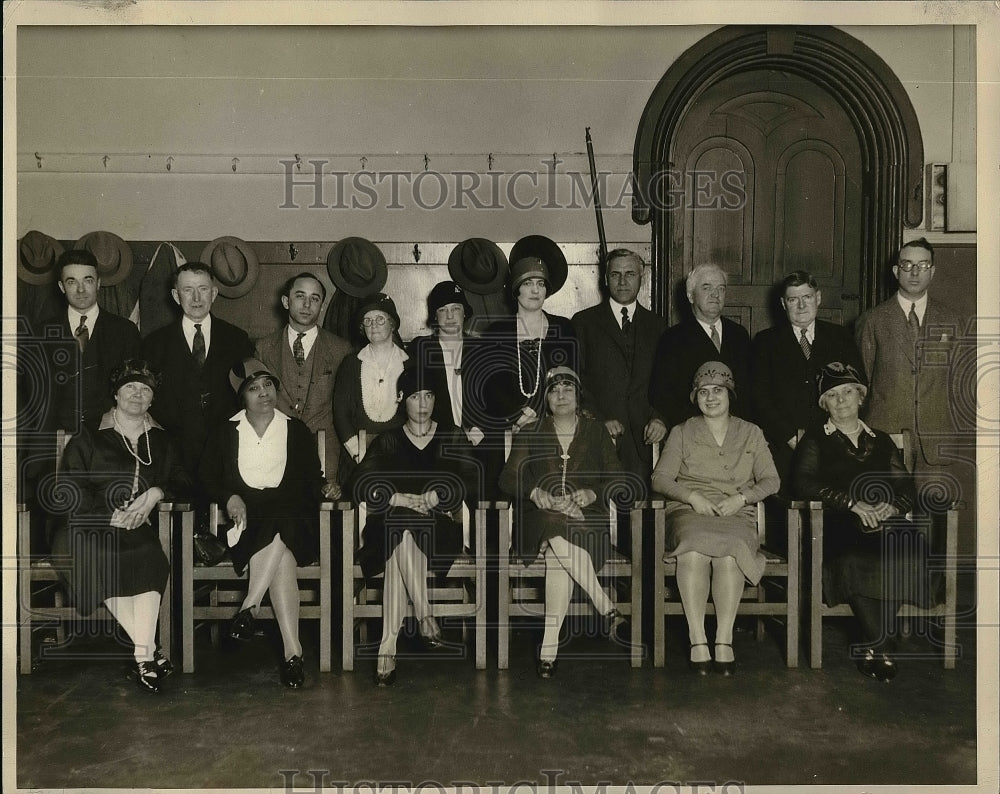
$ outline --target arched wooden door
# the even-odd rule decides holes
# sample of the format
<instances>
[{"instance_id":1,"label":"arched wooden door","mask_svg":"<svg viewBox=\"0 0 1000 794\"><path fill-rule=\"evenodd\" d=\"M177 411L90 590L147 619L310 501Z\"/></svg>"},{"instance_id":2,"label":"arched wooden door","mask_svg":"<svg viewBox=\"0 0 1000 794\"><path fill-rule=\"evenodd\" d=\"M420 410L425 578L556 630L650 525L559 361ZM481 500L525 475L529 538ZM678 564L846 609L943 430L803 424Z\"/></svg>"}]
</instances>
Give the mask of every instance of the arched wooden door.
<instances>
[{"instance_id":1,"label":"arched wooden door","mask_svg":"<svg viewBox=\"0 0 1000 794\"><path fill-rule=\"evenodd\" d=\"M753 332L771 324L775 284L786 272L801 268L813 272L824 286L824 317L846 323L885 297L885 271L900 243L904 226L918 226L922 218L923 148L917 117L900 80L875 52L845 32L829 26L730 26L714 31L681 55L669 68L651 95L639 124L634 153L633 220L652 224L652 307L675 323L685 302L681 281L692 265L711 259L726 268L731 277L727 310Z\"/></svg>"},{"instance_id":2,"label":"arched wooden door","mask_svg":"<svg viewBox=\"0 0 1000 794\"><path fill-rule=\"evenodd\" d=\"M776 301L774 286L791 270L806 269L818 279L823 292L822 316L839 323L850 323L859 311L863 180L859 139L846 113L826 91L806 79L778 70L753 70L724 79L702 93L678 125L668 157L676 171L676 185L683 178L684 196L668 214L669 282L677 285L695 265L710 262L722 266L730 276L725 312L754 333L771 325ZM682 290L673 292L675 301L685 302Z\"/></svg>"}]
</instances>

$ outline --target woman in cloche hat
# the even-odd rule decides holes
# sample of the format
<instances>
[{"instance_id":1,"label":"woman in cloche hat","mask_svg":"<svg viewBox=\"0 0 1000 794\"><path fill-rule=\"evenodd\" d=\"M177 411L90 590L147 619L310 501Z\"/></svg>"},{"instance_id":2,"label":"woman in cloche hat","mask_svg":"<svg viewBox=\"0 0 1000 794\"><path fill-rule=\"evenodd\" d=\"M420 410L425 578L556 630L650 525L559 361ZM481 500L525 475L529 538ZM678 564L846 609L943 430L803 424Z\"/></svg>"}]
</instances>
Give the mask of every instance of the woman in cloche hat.
<instances>
[{"instance_id":1,"label":"woman in cloche hat","mask_svg":"<svg viewBox=\"0 0 1000 794\"><path fill-rule=\"evenodd\" d=\"M676 580L688 625L690 646L689 667L698 674L706 674L710 668L725 676L734 672L733 627L746 580L755 586L763 575L765 560L760 550L756 525L756 503L777 492L781 481L760 427L729 414L738 389L728 365L710 360L695 372L690 399L702 413L671 429L663 452L652 476L652 490L667 496L666 514L667 530L666 556L677 559ZM710 653L705 628L706 602L711 591L717 618L714 654Z\"/></svg>"}]
</instances>

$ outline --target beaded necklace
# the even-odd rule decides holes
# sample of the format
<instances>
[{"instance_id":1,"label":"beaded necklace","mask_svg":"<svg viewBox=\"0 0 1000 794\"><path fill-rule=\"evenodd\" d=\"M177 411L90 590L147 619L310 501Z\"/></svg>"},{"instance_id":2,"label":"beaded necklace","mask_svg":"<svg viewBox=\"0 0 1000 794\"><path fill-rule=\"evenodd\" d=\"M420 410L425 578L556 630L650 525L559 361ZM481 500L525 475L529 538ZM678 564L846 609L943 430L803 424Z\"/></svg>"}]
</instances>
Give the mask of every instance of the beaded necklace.
<instances>
[{"instance_id":1,"label":"beaded necklace","mask_svg":"<svg viewBox=\"0 0 1000 794\"><path fill-rule=\"evenodd\" d=\"M152 465L152 453L148 433L150 427L147 416L143 416L143 436L146 441L148 460L143 460L139 453L139 443L134 449L118 421L117 408L113 410L114 425L122 440L123 444L135 461L135 465L130 496L125 501L123 507L128 507L137 495L139 484L139 474L140 464L147 466Z\"/></svg>"},{"instance_id":2,"label":"beaded necklace","mask_svg":"<svg viewBox=\"0 0 1000 794\"><path fill-rule=\"evenodd\" d=\"M534 385L530 393L526 390L523 379L521 360L521 353L519 344L516 353L518 372L518 378L519 388L522 396L528 399L534 397L537 392L540 382L541 356L541 347L542 349L541 339L537 339L537 349L536 370L534 380Z\"/></svg>"}]
</instances>

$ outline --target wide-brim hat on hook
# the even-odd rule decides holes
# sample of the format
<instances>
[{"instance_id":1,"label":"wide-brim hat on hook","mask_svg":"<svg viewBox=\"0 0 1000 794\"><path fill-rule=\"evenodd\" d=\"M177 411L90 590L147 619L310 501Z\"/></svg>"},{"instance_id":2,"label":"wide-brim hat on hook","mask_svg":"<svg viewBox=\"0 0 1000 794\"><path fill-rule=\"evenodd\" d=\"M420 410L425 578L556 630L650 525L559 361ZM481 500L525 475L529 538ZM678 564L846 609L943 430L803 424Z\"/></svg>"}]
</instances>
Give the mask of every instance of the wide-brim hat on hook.
<instances>
[{"instance_id":1,"label":"wide-brim hat on hook","mask_svg":"<svg viewBox=\"0 0 1000 794\"><path fill-rule=\"evenodd\" d=\"M496 244L486 238L470 238L456 245L449 256L448 269L453 281L467 291L476 294L487 295L501 290L508 274L508 259Z\"/></svg>"},{"instance_id":2,"label":"wide-brim hat on hook","mask_svg":"<svg viewBox=\"0 0 1000 794\"><path fill-rule=\"evenodd\" d=\"M232 299L241 297L249 292L257 281L260 267L257 255L249 244L238 238L230 236L224 236L211 241L201 253L200 261L211 268L220 293L223 297Z\"/></svg>"},{"instance_id":3,"label":"wide-brim hat on hook","mask_svg":"<svg viewBox=\"0 0 1000 794\"><path fill-rule=\"evenodd\" d=\"M327 256L327 267L328 273L337 290L352 296L361 298L381 291L387 280L387 265L385 257L378 247L368 240L360 237L348 237L339 241L332 247Z\"/></svg>"},{"instance_id":4,"label":"wide-brim hat on hook","mask_svg":"<svg viewBox=\"0 0 1000 794\"><path fill-rule=\"evenodd\" d=\"M509 259L513 270L522 259L540 259L544 263L548 276L547 296L551 296L560 290L565 283L568 272L568 264L565 256L558 244L549 238L541 235L532 235L519 239L513 246Z\"/></svg>"},{"instance_id":5,"label":"wide-brim hat on hook","mask_svg":"<svg viewBox=\"0 0 1000 794\"><path fill-rule=\"evenodd\" d=\"M84 235L75 244L74 248L78 250L86 250L93 254L98 263L98 274L102 287L108 287L116 285L127 279L133 267L133 254L127 242L117 235L107 231L95 231Z\"/></svg>"},{"instance_id":6,"label":"wide-brim hat on hook","mask_svg":"<svg viewBox=\"0 0 1000 794\"><path fill-rule=\"evenodd\" d=\"M33 230L26 233L19 242L17 272L18 278L26 283L34 285L41 285L54 282L58 277L56 265L64 250L61 244L53 238L41 232Z\"/></svg>"}]
</instances>

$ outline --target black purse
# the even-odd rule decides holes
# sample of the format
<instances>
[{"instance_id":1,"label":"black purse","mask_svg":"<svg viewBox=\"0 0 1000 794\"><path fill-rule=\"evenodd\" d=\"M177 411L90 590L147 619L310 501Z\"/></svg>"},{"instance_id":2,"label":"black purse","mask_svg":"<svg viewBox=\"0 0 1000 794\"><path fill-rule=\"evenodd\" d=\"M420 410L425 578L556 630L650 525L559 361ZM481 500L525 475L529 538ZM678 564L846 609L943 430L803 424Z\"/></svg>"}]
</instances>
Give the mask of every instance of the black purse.
<instances>
[{"instance_id":1,"label":"black purse","mask_svg":"<svg viewBox=\"0 0 1000 794\"><path fill-rule=\"evenodd\" d=\"M193 539L193 547L195 563L204 566L214 566L223 560L227 552L227 547L218 537L206 531L201 531L194 534Z\"/></svg>"}]
</instances>

